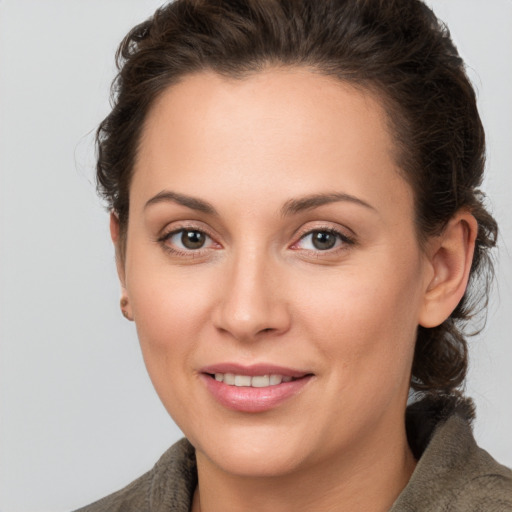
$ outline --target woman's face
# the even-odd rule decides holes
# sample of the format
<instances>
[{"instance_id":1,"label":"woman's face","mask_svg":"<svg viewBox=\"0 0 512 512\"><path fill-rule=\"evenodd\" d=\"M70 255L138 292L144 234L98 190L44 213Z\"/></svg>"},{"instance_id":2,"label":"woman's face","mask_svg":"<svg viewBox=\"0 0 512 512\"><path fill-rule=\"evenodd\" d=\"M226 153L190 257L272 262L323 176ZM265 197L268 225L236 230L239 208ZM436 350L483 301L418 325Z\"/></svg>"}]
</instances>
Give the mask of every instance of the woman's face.
<instances>
[{"instance_id":1,"label":"woman's face","mask_svg":"<svg viewBox=\"0 0 512 512\"><path fill-rule=\"evenodd\" d=\"M303 69L270 69L242 80L228 80L208 71L187 77L164 93L150 111L143 132L130 193L130 210L125 259L120 271L150 377L166 409L197 449L198 460L238 475L283 475L355 453L367 453L369 461L378 449L388 449L403 432L403 417L409 385L416 329L432 270L416 241L412 190L399 174L383 110L375 97Z\"/></svg>"}]
</instances>

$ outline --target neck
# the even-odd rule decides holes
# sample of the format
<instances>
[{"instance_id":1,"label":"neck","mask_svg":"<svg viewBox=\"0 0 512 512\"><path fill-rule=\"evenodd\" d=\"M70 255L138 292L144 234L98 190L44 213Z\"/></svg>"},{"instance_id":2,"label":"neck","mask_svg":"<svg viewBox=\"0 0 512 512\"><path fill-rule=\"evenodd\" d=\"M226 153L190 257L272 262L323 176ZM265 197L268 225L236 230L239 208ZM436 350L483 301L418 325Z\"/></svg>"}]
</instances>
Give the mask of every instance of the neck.
<instances>
[{"instance_id":1,"label":"neck","mask_svg":"<svg viewBox=\"0 0 512 512\"><path fill-rule=\"evenodd\" d=\"M389 509L407 483L415 467L415 461L408 446L404 430L395 440L388 439L383 443L382 436L372 441L367 439L363 447L355 447L318 465L306 467L288 474L269 477L249 477L230 474L215 465L202 454L197 452L198 476L199 484L194 497L192 512L238 512L242 510L250 510L256 512L268 512L278 510L284 512L304 512L312 510L319 512L349 511L360 510L375 512L383 512Z\"/></svg>"}]
</instances>

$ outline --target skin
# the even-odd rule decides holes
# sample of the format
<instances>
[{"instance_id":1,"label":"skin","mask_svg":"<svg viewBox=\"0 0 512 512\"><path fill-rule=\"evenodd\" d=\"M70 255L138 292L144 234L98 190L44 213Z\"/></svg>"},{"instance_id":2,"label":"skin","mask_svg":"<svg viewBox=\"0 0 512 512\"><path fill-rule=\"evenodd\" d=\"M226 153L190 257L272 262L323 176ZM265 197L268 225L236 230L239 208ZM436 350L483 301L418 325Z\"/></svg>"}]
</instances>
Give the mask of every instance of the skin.
<instances>
[{"instance_id":1,"label":"skin","mask_svg":"<svg viewBox=\"0 0 512 512\"><path fill-rule=\"evenodd\" d=\"M112 237L118 248L118 268L128 316L135 320L146 367L163 404L196 449L199 483L193 503L196 511L388 510L411 476L415 463L406 441L404 419L417 325L436 326L447 317L464 294L477 224L468 212L458 212L441 235L420 248L414 223L412 191L396 166L393 140L381 104L375 96L307 70L271 68L242 80L229 80L209 71L189 76L163 93L148 114L131 183L129 220L125 250L121 252L117 217L111 216ZM300 392L268 412L252 413L229 410L214 400L200 376L201 367L222 362L267 363L304 370L314 375ZM362 202L344 199L283 215L282 208L292 200L315 194L345 194ZM165 190L207 201L218 213L200 211L170 199L150 201ZM204 231L208 236L202 249L188 249L181 244L181 235L165 236L184 228ZM322 251L313 245L310 233L314 230L337 230L335 248Z\"/></svg>"}]
</instances>

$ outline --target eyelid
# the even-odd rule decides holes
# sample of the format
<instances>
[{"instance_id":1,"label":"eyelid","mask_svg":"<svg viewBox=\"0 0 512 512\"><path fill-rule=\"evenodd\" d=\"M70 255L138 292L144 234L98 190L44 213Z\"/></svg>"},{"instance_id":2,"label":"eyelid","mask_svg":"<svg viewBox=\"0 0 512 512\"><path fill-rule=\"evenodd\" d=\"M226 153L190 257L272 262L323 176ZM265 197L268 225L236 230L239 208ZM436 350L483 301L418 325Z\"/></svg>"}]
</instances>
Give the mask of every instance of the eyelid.
<instances>
[{"instance_id":1,"label":"eyelid","mask_svg":"<svg viewBox=\"0 0 512 512\"><path fill-rule=\"evenodd\" d=\"M322 224L314 226L309 225L300 229L295 238L296 241L290 246L290 249L300 251L307 253L313 253L316 255L324 255L325 257L334 255L346 250L351 246L355 245L356 241L355 236L346 234L343 229L329 225ZM308 236L316 232L327 232L336 235L342 243L341 246L323 250L319 249L302 249L296 246ZM346 228L347 231L354 232L348 228Z\"/></svg>"},{"instance_id":2,"label":"eyelid","mask_svg":"<svg viewBox=\"0 0 512 512\"><path fill-rule=\"evenodd\" d=\"M190 221L177 221L167 225L163 229L162 228L157 236L158 241L166 239L171 235L186 230L193 231L197 231L203 233L213 239L214 241L216 237L207 226L200 222Z\"/></svg>"},{"instance_id":3,"label":"eyelid","mask_svg":"<svg viewBox=\"0 0 512 512\"><path fill-rule=\"evenodd\" d=\"M202 256L207 252L213 249L223 248L221 244L217 241L218 236L213 234L211 230L201 222L195 221L177 221L168 225L160 231L155 241L161 245L163 249L172 254L185 257L198 257ZM309 223L305 226L302 226L294 236L294 242L287 248L305 253L314 253L318 255L322 254L326 256L331 256L346 250L356 243L355 233L349 227L340 227L325 223L313 225ZM203 247L196 249L181 249L177 247L172 247L167 241L176 234L187 230L200 232L210 238L211 244L215 246ZM340 247L336 247L329 249L303 249L296 247L305 237L314 233L323 231L331 233L337 236L342 243ZM351 234L346 234L348 230Z\"/></svg>"},{"instance_id":4,"label":"eyelid","mask_svg":"<svg viewBox=\"0 0 512 512\"><path fill-rule=\"evenodd\" d=\"M335 226L331 224L322 223L322 224L313 225L309 224L300 228L294 237L296 241L294 244L304 237L314 232L320 232L324 231L336 234L340 236L344 240L348 242L355 243L355 233L349 228L345 227ZM346 233L350 231L350 234Z\"/></svg>"},{"instance_id":5,"label":"eyelid","mask_svg":"<svg viewBox=\"0 0 512 512\"><path fill-rule=\"evenodd\" d=\"M196 231L204 234L217 246L221 247L221 245L216 239L209 229L201 223L190 221L179 221L169 225L162 229L156 238L156 242L160 244L164 250L178 256L191 257L197 257L212 249L214 247L203 247L196 249L183 249L171 246L168 242L171 237L183 231Z\"/></svg>"}]
</instances>

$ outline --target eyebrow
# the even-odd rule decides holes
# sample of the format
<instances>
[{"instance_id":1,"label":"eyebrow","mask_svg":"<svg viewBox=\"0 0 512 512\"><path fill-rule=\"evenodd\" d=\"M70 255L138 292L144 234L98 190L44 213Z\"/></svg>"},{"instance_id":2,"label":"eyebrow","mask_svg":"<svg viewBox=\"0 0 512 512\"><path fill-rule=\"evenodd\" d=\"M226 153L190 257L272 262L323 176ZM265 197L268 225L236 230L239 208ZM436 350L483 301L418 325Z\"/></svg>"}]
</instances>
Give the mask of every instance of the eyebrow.
<instances>
[{"instance_id":1,"label":"eyebrow","mask_svg":"<svg viewBox=\"0 0 512 512\"><path fill-rule=\"evenodd\" d=\"M144 209L151 205L164 202L173 202L184 206L193 210L199 211L206 214L218 216L218 213L212 205L206 201L190 196L170 191L164 190L153 197L146 202Z\"/></svg>"},{"instance_id":2,"label":"eyebrow","mask_svg":"<svg viewBox=\"0 0 512 512\"><path fill-rule=\"evenodd\" d=\"M281 216L288 216L304 211L312 209L335 202L348 202L359 205L376 212L377 210L368 203L352 195L344 193L329 193L327 194L315 194L295 199L291 199L286 202L281 209Z\"/></svg>"},{"instance_id":3,"label":"eyebrow","mask_svg":"<svg viewBox=\"0 0 512 512\"><path fill-rule=\"evenodd\" d=\"M344 193L328 193L326 194L314 194L299 198L291 199L285 202L281 209L281 213L282 217L289 216L335 202L348 202L359 205L376 212L375 208L368 203L354 196ZM194 210L207 214L215 216L219 215L217 211L212 204L201 199L171 191L164 190L153 197L146 202L144 209L152 205L164 202L173 202Z\"/></svg>"}]
</instances>

